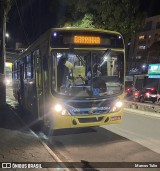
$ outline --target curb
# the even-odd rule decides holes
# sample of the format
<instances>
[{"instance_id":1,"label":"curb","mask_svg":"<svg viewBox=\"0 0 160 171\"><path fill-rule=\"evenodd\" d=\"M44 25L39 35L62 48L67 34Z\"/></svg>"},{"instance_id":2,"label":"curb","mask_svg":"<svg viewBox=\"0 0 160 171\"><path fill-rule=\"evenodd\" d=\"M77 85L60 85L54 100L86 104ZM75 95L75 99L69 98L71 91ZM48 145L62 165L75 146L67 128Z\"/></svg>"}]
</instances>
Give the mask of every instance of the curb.
<instances>
[{"instance_id":1,"label":"curb","mask_svg":"<svg viewBox=\"0 0 160 171\"><path fill-rule=\"evenodd\" d=\"M125 111L137 114L138 115L144 115L152 117L159 119L160 119L160 114L156 114L155 112L150 112L136 109L130 108L124 108L124 112Z\"/></svg>"},{"instance_id":2,"label":"curb","mask_svg":"<svg viewBox=\"0 0 160 171\"><path fill-rule=\"evenodd\" d=\"M159 105L155 105L144 103L135 102L131 101L124 101L125 104L124 107L130 109L141 111L149 112L153 114L154 113L158 113L156 114L160 116L160 106Z\"/></svg>"},{"instance_id":3,"label":"curb","mask_svg":"<svg viewBox=\"0 0 160 171\"><path fill-rule=\"evenodd\" d=\"M32 131L18 115L13 109L11 109L13 108L8 105L9 108L16 116L25 126L30 131L33 136L34 134L34 138L35 136L38 140L44 147L49 153L55 161L59 163L59 165L63 168L61 169L66 169L63 171L72 171L70 169L65 166L65 164L63 164L63 163L58 157L49 147L46 143L39 138L37 134Z\"/></svg>"}]
</instances>

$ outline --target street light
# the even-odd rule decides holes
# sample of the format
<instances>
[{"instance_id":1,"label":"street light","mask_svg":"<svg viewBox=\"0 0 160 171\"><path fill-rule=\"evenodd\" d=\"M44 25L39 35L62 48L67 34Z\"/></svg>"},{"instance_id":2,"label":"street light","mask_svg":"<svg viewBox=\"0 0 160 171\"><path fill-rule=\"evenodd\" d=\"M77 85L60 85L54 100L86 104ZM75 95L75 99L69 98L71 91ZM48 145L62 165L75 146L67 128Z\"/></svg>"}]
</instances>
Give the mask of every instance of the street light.
<instances>
[{"instance_id":1,"label":"street light","mask_svg":"<svg viewBox=\"0 0 160 171\"><path fill-rule=\"evenodd\" d=\"M6 38L9 38L9 34L7 32L5 35Z\"/></svg>"},{"instance_id":2,"label":"street light","mask_svg":"<svg viewBox=\"0 0 160 171\"><path fill-rule=\"evenodd\" d=\"M143 63L142 68L146 68L146 64L144 64Z\"/></svg>"},{"instance_id":3,"label":"street light","mask_svg":"<svg viewBox=\"0 0 160 171\"><path fill-rule=\"evenodd\" d=\"M9 37L10 37L9 33L7 33L5 34L6 40L6 45L7 47Z\"/></svg>"}]
</instances>

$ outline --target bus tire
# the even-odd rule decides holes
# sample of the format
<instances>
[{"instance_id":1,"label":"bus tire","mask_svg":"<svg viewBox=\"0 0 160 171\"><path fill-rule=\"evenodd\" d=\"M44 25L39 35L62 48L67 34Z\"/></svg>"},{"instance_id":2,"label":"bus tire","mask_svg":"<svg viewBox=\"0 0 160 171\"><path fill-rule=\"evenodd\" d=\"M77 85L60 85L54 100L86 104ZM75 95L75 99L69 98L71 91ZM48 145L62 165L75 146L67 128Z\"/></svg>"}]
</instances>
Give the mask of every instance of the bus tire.
<instances>
[{"instance_id":1,"label":"bus tire","mask_svg":"<svg viewBox=\"0 0 160 171\"><path fill-rule=\"evenodd\" d=\"M43 132L47 137L49 137L54 135L54 130L49 127L44 126L43 129L42 133Z\"/></svg>"},{"instance_id":2,"label":"bus tire","mask_svg":"<svg viewBox=\"0 0 160 171\"><path fill-rule=\"evenodd\" d=\"M43 129L44 125L43 120L35 120L35 121L32 126L32 129L36 132L41 132Z\"/></svg>"},{"instance_id":3,"label":"bus tire","mask_svg":"<svg viewBox=\"0 0 160 171\"><path fill-rule=\"evenodd\" d=\"M55 133L55 131L52 125L53 125L51 120L49 123L48 121L48 123L43 125L43 133L48 137L53 136Z\"/></svg>"}]
</instances>

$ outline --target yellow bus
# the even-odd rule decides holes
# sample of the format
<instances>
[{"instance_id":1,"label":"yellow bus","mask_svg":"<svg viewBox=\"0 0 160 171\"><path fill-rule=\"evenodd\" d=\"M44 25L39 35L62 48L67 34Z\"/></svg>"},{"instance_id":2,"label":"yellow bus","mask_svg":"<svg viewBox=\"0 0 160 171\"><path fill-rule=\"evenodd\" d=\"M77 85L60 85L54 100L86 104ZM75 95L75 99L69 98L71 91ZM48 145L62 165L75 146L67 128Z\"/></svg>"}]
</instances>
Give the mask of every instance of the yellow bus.
<instances>
[{"instance_id":1,"label":"yellow bus","mask_svg":"<svg viewBox=\"0 0 160 171\"><path fill-rule=\"evenodd\" d=\"M124 77L125 55L124 41L122 36L120 33L112 31L98 29L62 28L52 28L42 35L23 53L18 58L14 63L13 68L13 94L20 104L31 113L37 121L43 121L43 124L53 129L88 127L93 126L99 126L107 124L116 124L121 122L123 109L122 102L124 95Z\"/></svg>"}]
</instances>

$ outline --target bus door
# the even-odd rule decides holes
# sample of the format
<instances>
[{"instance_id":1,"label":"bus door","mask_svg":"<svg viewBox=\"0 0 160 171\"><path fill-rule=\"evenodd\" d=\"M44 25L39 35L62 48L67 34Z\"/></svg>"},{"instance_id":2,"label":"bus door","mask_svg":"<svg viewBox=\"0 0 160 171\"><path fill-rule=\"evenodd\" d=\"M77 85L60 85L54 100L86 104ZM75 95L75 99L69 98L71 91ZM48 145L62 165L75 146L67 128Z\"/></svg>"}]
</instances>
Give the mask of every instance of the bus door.
<instances>
[{"instance_id":1,"label":"bus door","mask_svg":"<svg viewBox=\"0 0 160 171\"><path fill-rule=\"evenodd\" d=\"M44 107L43 102L43 82L42 67L42 60L40 55L36 55L35 60L35 67L36 79L36 83L37 99L37 108L38 116L40 120L43 120Z\"/></svg>"}]
</instances>

